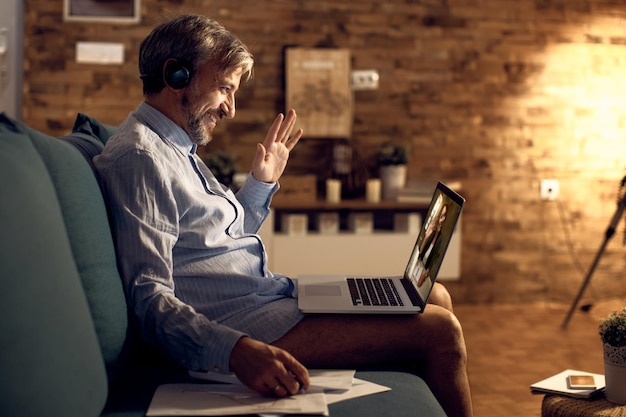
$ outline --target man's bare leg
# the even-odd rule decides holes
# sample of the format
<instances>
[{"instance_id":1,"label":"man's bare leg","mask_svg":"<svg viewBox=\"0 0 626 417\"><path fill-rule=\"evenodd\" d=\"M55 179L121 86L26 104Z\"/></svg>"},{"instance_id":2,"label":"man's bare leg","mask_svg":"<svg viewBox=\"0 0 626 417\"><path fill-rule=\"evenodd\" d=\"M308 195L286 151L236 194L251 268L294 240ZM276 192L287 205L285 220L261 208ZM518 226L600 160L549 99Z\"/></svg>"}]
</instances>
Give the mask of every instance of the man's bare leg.
<instances>
[{"instance_id":1,"label":"man's bare leg","mask_svg":"<svg viewBox=\"0 0 626 417\"><path fill-rule=\"evenodd\" d=\"M417 365L421 374L446 412L451 417L472 417L472 405L466 367L467 353L460 323L448 308L430 304L424 313L406 316L363 315L309 315L283 337L273 344L288 351L308 368L349 368L390 364L407 363L407 371L415 371L410 365Z\"/></svg>"},{"instance_id":2,"label":"man's bare leg","mask_svg":"<svg viewBox=\"0 0 626 417\"><path fill-rule=\"evenodd\" d=\"M448 291L441 283L435 282L431 291L429 298L429 303L433 304L438 305L445 308L451 312L453 312L453 306L451 297Z\"/></svg>"}]
</instances>

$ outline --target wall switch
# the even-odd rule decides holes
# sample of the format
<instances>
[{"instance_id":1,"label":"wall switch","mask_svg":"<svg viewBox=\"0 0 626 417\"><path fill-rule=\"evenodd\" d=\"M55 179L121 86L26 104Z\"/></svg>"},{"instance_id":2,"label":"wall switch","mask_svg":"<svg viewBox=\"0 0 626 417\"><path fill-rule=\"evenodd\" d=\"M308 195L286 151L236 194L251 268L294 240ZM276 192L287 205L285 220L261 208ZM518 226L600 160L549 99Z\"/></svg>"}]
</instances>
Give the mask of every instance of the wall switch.
<instances>
[{"instance_id":1,"label":"wall switch","mask_svg":"<svg viewBox=\"0 0 626 417\"><path fill-rule=\"evenodd\" d=\"M79 63L106 64L122 64L124 61L124 45L119 43L95 42L76 42L76 61Z\"/></svg>"},{"instance_id":2,"label":"wall switch","mask_svg":"<svg viewBox=\"0 0 626 417\"><path fill-rule=\"evenodd\" d=\"M353 70L351 74L352 90L374 90L378 88L379 78L379 74L377 70Z\"/></svg>"},{"instance_id":3,"label":"wall switch","mask_svg":"<svg viewBox=\"0 0 626 417\"><path fill-rule=\"evenodd\" d=\"M540 181L540 196L541 200L556 200L558 196L559 192L559 181L554 179L545 179Z\"/></svg>"}]
</instances>

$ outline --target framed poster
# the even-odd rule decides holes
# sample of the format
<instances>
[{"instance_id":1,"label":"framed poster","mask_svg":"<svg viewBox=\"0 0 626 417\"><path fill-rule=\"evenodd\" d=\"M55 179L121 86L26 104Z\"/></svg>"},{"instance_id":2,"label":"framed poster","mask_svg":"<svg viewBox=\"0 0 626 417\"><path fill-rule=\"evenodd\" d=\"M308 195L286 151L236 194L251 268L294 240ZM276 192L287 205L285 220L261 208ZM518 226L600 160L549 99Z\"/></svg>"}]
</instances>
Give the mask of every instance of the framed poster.
<instances>
[{"instance_id":1,"label":"framed poster","mask_svg":"<svg viewBox=\"0 0 626 417\"><path fill-rule=\"evenodd\" d=\"M140 21L140 0L64 0L64 21L87 21L98 22L121 23L136 23Z\"/></svg>"},{"instance_id":2,"label":"framed poster","mask_svg":"<svg viewBox=\"0 0 626 417\"><path fill-rule=\"evenodd\" d=\"M286 53L286 110L294 108L298 115L296 128L303 128L305 137L326 138L350 138L353 124L353 95L350 80L350 51L346 49L320 48L287 48Z\"/></svg>"}]
</instances>

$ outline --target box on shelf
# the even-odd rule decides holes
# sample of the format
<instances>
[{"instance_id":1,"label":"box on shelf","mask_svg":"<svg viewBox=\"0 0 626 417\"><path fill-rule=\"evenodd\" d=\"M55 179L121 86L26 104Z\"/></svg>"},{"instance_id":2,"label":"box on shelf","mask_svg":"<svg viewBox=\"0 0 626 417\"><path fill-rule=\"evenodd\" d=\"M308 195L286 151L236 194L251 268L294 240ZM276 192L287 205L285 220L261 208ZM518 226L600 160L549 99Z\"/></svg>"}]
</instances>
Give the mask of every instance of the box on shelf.
<instances>
[{"instance_id":1,"label":"box on shelf","mask_svg":"<svg viewBox=\"0 0 626 417\"><path fill-rule=\"evenodd\" d=\"M286 234L291 235L306 235L308 232L308 216L305 214L284 214L281 218L281 231Z\"/></svg>"},{"instance_id":2,"label":"box on shelf","mask_svg":"<svg viewBox=\"0 0 626 417\"><path fill-rule=\"evenodd\" d=\"M309 203L314 203L317 198L317 183L315 175L283 175L279 180L280 188L277 193L273 196L273 203L292 203L296 202Z\"/></svg>"},{"instance_id":3,"label":"box on shelf","mask_svg":"<svg viewBox=\"0 0 626 417\"><path fill-rule=\"evenodd\" d=\"M420 213L395 213L394 216L394 230L397 232L413 233L417 234L421 226L421 217Z\"/></svg>"},{"instance_id":4,"label":"box on shelf","mask_svg":"<svg viewBox=\"0 0 626 417\"><path fill-rule=\"evenodd\" d=\"M351 231L356 234L371 234L373 231L373 214L370 212L365 212L361 213L350 213L348 219L350 232Z\"/></svg>"},{"instance_id":5,"label":"box on shelf","mask_svg":"<svg viewBox=\"0 0 626 417\"><path fill-rule=\"evenodd\" d=\"M406 203L416 203L429 204L438 181L424 180L418 180L416 181L412 181L406 185L404 189L400 190L397 196L396 201ZM462 187L461 181L450 180L448 181L443 181L448 187L458 192Z\"/></svg>"},{"instance_id":6,"label":"box on shelf","mask_svg":"<svg viewBox=\"0 0 626 417\"><path fill-rule=\"evenodd\" d=\"M339 213L335 212L331 212L327 213L318 213L317 218L317 229L320 234L335 234L339 232L340 222Z\"/></svg>"}]
</instances>

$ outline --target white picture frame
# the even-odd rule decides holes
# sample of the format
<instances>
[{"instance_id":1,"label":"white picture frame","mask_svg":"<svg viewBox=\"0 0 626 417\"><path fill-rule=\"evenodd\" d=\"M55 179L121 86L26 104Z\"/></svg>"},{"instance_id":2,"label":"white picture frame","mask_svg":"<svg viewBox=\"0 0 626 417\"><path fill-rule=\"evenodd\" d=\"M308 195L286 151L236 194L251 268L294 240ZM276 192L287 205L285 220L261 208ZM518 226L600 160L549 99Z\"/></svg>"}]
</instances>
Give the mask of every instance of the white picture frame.
<instances>
[{"instance_id":1,"label":"white picture frame","mask_svg":"<svg viewBox=\"0 0 626 417\"><path fill-rule=\"evenodd\" d=\"M141 8L141 0L64 0L64 21L73 22L127 23L131 24L140 22Z\"/></svg>"}]
</instances>

